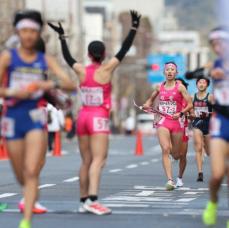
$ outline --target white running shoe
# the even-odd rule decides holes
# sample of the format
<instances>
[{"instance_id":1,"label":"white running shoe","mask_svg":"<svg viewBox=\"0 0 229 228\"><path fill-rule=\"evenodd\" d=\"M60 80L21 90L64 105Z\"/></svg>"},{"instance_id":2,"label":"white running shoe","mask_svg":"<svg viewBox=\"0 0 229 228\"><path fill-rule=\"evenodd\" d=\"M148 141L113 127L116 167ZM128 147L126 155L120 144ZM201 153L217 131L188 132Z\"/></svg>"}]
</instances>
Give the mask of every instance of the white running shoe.
<instances>
[{"instance_id":1,"label":"white running shoe","mask_svg":"<svg viewBox=\"0 0 229 228\"><path fill-rule=\"evenodd\" d=\"M178 177L177 179L176 186L177 188L185 186L184 185L184 184L182 180L183 179Z\"/></svg>"},{"instance_id":2,"label":"white running shoe","mask_svg":"<svg viewBox=\"0 0 229 228\"><path fill-rule=\"evenodd\" d=\"M43 214L48 212L47 208L42 205L37 201L34 206L33 211L34 214ZM21 213L25 212L24 211L25 204L24 201L24 197L23 200L22 198L18 204L18 207Z\"/></svg>"},{"instance_id":3,"label":"white running shoe","mask_svg":"<svg viewBox=\"0 0 229 228\"><path fill-rule=\"evenodd\" d=\"M84 204L84 206L83 204L85 210L96 215L107 215L112 213L111 209L108 208L103 205L97 201L92 202L89 198Z\"/></svg>"},{"instance_id":4,"label":"white running shoe","mask_svg":"<svg viewBox=\"0 0 229 228\"><path fill-rule=\"evenodd\" d=\"M166 189L167 191L171 191L175 189L176 186L175 185L173 181L171 180L169 180L166 184Z\"/></svg>"},{"instance_id":5,"label":"white running shoe","mask_svg":"<svg viewBox=\"0 0 229 228\"><path fill-rule=\"evenodd\" d=\"M80 202L79 208L78 209L78 213L82 214L87 213L89 212L84 208L84 203Z\"/></svg>"}]
</instances>

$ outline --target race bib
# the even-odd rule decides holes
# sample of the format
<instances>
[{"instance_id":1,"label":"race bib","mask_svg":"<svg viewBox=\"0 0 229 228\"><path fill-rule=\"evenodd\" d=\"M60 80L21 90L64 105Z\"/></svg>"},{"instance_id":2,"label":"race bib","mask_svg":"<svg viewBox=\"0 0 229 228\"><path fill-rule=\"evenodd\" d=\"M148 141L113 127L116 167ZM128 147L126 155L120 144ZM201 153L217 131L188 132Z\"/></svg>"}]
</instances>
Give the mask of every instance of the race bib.
<instances>
[{"instance_id":1,"label":"race bib","mask_svg":"<svg viewBox=\"0 0 229 228\"><path fill-rule=\"evenodd\" d=\"M29 112L30 118L31 118L33 122L39 122L43 125L45 125L47 122L47 114L45 109L43 108L37 108L39 109L34 109Z\"/></svg>"},{"instance_id":2,"label":"race bib","mask_svg":"<svg viewBox=\"0 0 229 228\"><path fill-rule=\"evenodd\" d=\"M172 115L176 113L177 109L177 106L176 101L160 101L159 104L159 111L163 113L168 115Z\"/></svg>"},{"instance_id":3,"label":"race bib","mask_svg":"<svg viewBox=\"0 0 229 228\"><path fill-rule=\"evenodd\" d=\"M14 71L16 72L12 72L11 77L10 84L10 88L22 90L22 89L26 89L29 85L37 81L43 80L43 75L41 74L26 73L20 72ZM43 91L39 90L40 91L35 92L32 97L34 99L36 99L42 96L43 95Z\"/></svg>"},{"instance_id":4,"label":"race bib","mask_svg":"<svg viewBox=\"0 0 229 228\"><path fill-rule=\"evenodd\" d=\"M194 112L195 112L195 116L198 117L200 117L202 113L209 113L208 107L195 107Z\"/></svg>"},{"instance_id":5,"label":"race bib","mask_svg":"<svg viewBox=\"0 0 229 228\"><path fill-rule=\"evenodd\" d=\"M81 93L82 103L87 106L101 106L104 102L103 93L103 89L100 87L94 87L92 88L88 87L84 87L82 88L81 89Z\"/></svg>"},{"instance_id":6,"label":"race bib","mask_svg":"<svg viewBox=\"0 0 229 228\"><path fill-rule=\"evenodd\" d=\"M214 97L218 104L226 106L229 106L229 81L223 81L216 83L216 84L214 88Z\"/></svg>"},{"instance_id":7,"label":"race bib","mask_svg":"<svg viewBox=\"0 0 229 228\"><path fill-rule=\"evenodd\" d=\"M93 130L96 131L109 131L109 119L100 117L96 117L94 118L93 119Z\"/></svg>"},{"instance_id":8,"label":"race bib","mask_svg":"<svg viewBox=\"0 0 229 228\"><path fill-rule=\"evenodd\" d=\"M3 117L1 123L1 132L2 136L7 137L14 137L15 133L15 120L11 118L7 117Z\"/></svg>"}]
</instances>

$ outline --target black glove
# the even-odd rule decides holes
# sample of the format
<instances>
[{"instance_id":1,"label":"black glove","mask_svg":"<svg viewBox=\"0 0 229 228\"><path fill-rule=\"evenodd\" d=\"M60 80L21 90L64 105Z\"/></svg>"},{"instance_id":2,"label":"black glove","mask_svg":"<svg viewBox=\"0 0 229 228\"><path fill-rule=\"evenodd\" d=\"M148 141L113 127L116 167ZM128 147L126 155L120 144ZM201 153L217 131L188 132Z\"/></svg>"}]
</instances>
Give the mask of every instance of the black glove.
<instances>
[{"instance_id":1,"label":"black glove","mask_svg":"<svg viewBox=\"0 0 229 228\"><path fill-rule=\"evenodd\" d=\"M48 22L48 24L53 30L59 34L59 38L63 38L64 33L65 33L63 28L60 22L58 22L58 25L60 26L56 26L53 24Z\"/></svg>"},{"instance_id":2,"label":"black glove","mask_svg":"<svg viewBox=\"0 0 229 228\"><path fill-rule=\"evenodd\" d=\"M137 29L139 27L141 15L136 11L132 10L130 10L130 12L132 20L132 27L136 28Z\"/></svg>"}]
</instances>

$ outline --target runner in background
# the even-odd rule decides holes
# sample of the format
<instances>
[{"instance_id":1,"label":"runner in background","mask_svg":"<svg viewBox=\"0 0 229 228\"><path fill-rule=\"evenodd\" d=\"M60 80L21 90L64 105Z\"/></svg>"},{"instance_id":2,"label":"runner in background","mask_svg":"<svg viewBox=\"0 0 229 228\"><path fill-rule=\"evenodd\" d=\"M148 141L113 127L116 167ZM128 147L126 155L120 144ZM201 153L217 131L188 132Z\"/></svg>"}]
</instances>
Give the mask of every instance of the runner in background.
<instances>
[{"instance_id":1,"label":"runner in background","mask_svg":"<svg viewBox=\"0 0 229 228\"><path fill-rule=\"evenodd\" d=\"M111 214L111 210L103 205L98 200L99 186L102 170L106 162L108 153L109 135L110 131L109 126L109 118L111 106L111 93L112 87L111 82L113 73L125 56L132 45L140 23L140 15L134 11L129 11L132 19L132 26L118 53L112 59L105 63L104 62L106 49L104 43L100 41L94 41L89 44L88 49L88 56L92 63L86 67L83 66L74 59L73 58L70 53L65 38L64 30L59 22L59 27L49 23L49 24L59 35L63 54L66 61L74 71L78 77L80 82L81 96L83 105L78 115L77 124L77 131L82 162L80 170L80 186L81 204L79 208L79 212L90 212L99 215Z\"/></svg>"},{"instance_id":2,"label":"runner in background","mask_svg":"<svg viewBox=\"0 0 229 228\"><path fill-rule=\"evenodd\" d=\"M213 30L212 30L209 36L210 45L218 57L218 59L214 62L214 66L211 71L210 74L213 80L213 87L214 105L213 105L215 113L213 115L210 122L210 130L211 138L210 143L211 173L211 177L209 182L210 194L210 200L207 205L203 213L203 221L205 225L215 225L217 221L218 197L219 190L227 169L229 168L228 164L229 160L229 133L228 129L229 123L229 31L227 28L219 27Z\"/></svg>"},{"instance_id":3,"label":"runner in background","mask_svg":"<svg viewBox=\"0 0 229 228\"><path fill-rule=\"evenodd\" d=\"M49 104L47 106L47 111L48 119L47 117L48 125L48 149L49 153L52 153L53 151L53 146L55 138L56 133L61 131L63 129L64 125L64 115L63 111L59 109L59 110L54 107L53 105Z\"/></svg>"},{"instance_id":4,"label":"runner in background","mask_svg":"<svg viewBox=\"0 0 229 228\"><path fill-rule=\"evenodd\" d=\"M155 90L150 97L143 106L144 109L148 109L152 107L157 96L159 100L159 111L164 114L161 119L157 124L157 133L159 141L162 151L162 156L163 166L168 180L166 184L166 190L175 190L175 185L173 179L172 168L172 164L170 158L170 154L177 161L180 157L180 149L182 146L183 141L182 140L184 133L184 127L183 123L181 119L192 107L192 102L190 97L185 87L180 83L176 81L177 69L177 65L173 62L169 62L165 64L164 73L167 80L159 86ZM183 108L184 101L182 100L186 100L187 106Z\"/></svg>"},{"instance_id":5,"label":"runner in background","mask_svg":"<svg viewBox=\"0 0 229 228\"><path fill-rule=\"evenodd\" d=\"M194 119L192 123L193 128L193 132L194 146L196 154L196 160L197 164L198 172L197 182L203 182L203 157L205 153L209 156L210 151L209 150L210 135L209 134L209 124L212 111L213 96L209 93L208 94L207 90L210 84L210 80L204 76L200 76L196 81L196 87L197 85L198 92L194 94L193 101L194 112L192 115Z\"/></svg>"},{"instance_id":6,"label":"runner in background","mask_svg":"<svg viewBox=\"0 0 229 228\"><path fill-rule=\"evenodd\" d=\"M188 113L181 118L181 122L183 129L183 134L181 148L179 149L180 153L179 162L179 171L176 184L176 187L181 187L184 185L183 180L183 176L186 168L187 162L188 143L189 139L188 130L188 124L189 124L188 120L189 112L186 112ZM176 81L179 82L188 90L188 84L184 79L180 78L176 78ZM187 105L187 103L185 99L183 99L182 106L184 109ZM172 151L173 149L175 147L172 147ZM172 154L174 153L176 152L172 152Z\"/></svg>"},{"instance_id":7,"label":"runner in background","mask_svg":"<svg viewBox=\"0 0 229 228\"><path fill-rule=\"evenodd\" d=\"M75 90L76 88L73 84L68 75L64 73L53 58L37 51L36 46L38 39L40 38L43 22L41 15L38 11L30 10L24 10L16 13L14 20L14 25L20 40L20 48L8 50L2 53L0 57L0 77L2 82L5 72L7 72L7 85L1 85L0 92L0 96L5 98L5 105L4 116L2 120L2 134L6 139L11 164L19 184L23 187L25 199L24 218L20 223L19 228L30 228L32 215L35 201L38 197L38 192L39 176L41 169L41 164L45 159L47 145L46 114L44 108L39 105L45 91L59 87L66 90ZM56 75L59 81L45 80L44 75L48 68Z\"/></svg>"}]
</instances>

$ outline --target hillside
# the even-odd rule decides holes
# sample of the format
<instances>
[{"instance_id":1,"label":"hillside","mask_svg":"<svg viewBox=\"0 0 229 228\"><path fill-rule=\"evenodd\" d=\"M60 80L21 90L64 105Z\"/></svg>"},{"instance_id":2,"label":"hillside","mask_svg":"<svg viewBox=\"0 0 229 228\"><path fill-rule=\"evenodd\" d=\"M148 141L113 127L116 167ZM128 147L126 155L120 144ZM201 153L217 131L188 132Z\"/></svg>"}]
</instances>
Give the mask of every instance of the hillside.
<instances>
[{"instance_id":1,"label":"hillside","mask_svg":"<svg viewBox=\"0 0 229 228\"><path fill-rule=\"evenodd\" d=\"M199 30L200 31L202 36L206 37L206 36L211 29L218 24L216 20L215 5L215 0L165 0L167 6L174 7L178 20L181 29Z\"/></svg>"}]
</instances>

